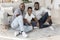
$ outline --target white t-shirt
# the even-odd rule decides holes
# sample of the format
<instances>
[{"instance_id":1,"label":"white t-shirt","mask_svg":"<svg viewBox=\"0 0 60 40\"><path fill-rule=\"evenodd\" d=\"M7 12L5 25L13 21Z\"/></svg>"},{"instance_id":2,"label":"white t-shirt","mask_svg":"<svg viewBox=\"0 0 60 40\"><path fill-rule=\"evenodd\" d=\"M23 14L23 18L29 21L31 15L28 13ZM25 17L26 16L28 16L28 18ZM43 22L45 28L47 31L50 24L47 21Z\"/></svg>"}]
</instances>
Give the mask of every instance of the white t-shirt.
<instances>
[{"instance_id":1,"label":"white t-shirt","mask_svg":"<svg viewBox=\"0 0 60 40\"><path fill-rule=\"evenodd\" d=\"M34 12L34 14L38 20L43 16L41 15L44 15L47 11L48 13L48 15L51 16L50 10L46 9L42 7L38 10L33 10Z\"/></svg>"},{"instance_id":2,"label":"white t-shirt","mask_svg":"<svg viewBox=\"0 0 60 40\"><path fill-rule=\"evenodd\" d=\"M28 12L27 14L26 12L25 19L28 19L26 20L30 23L33 17L34 19L35 17L32 12L30 16L29 17Z\"/></svg>"}]
</instances>

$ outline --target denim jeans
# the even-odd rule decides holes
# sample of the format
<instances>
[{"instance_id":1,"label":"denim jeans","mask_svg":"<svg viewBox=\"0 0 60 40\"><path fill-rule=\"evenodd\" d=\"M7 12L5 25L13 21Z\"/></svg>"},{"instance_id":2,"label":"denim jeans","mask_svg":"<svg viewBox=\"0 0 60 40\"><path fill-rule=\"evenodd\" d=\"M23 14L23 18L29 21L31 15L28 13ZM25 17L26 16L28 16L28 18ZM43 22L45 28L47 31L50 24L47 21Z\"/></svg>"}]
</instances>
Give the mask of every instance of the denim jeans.
<instances>
[{"instance_id":1,"label":"denim jeans","mask_svg":"<svg viewBox=\"0 0 60 40\"><path fill-rule=\"evenodd\" d=\"M28 32L32 30L33 29L32 26L25 26L23 23L23 18L20 14L20 16L16 17L11 24L11 28L17 31L21 31L19 32L23 31Z\"/></svg>"},{"instance_id":2,"label":"denim jeans","mask_svg":"<svg viewBox=\"0 0 60 40\"><path fill-rule=\"evenodd\" d=\"M44 25L44 24L49 16L48 17L48 13L47 11L44 16L43 15L41 19L40 17L39 24L40 27L38 28L44 28L48 27L52 24L52 20L51 19L48 23L50 24L48 25Z\"/></svg>"}]
</instances>

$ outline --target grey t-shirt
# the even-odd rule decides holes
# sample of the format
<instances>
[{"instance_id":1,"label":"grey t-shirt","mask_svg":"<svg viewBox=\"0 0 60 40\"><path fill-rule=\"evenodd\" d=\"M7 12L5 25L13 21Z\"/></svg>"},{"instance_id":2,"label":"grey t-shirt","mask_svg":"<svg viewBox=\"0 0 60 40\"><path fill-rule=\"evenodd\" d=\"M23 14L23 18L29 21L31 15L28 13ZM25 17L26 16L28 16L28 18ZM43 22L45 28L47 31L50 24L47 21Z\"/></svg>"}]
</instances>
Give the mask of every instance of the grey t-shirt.
<instances>
[{"instance_id":1,"label":"grey t-shirt","mask_svg":"<svg viewBox=\"0 0 60 40\"><path fill-rule=\"evenodd\" d=\"M16 17L17 14L19 14L23 16L24 19L26 12L24 10L22 15L22 11L20 9L16 9L14 13L14 17Z\"/></svg>"}]
</instances>

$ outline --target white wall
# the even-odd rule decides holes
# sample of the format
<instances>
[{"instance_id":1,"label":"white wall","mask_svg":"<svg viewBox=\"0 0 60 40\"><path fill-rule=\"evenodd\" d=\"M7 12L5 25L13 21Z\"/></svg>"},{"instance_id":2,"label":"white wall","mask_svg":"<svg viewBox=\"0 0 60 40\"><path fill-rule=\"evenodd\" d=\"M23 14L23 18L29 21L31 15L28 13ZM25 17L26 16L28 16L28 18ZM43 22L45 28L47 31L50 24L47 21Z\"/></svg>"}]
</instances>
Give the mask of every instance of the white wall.
<instances>
[{"instance_id":1,"label":"white wall","mask_svg":"<svg viewBox=\"0 0 60 40\"><path fill-rule=\"evenodd\" d=\"M51 0L45 0L45 7L47 7L51 5Z\"/></svg>"},{"instance_id":2,"label":"white wall","mask_svg":"<svg viewBox=\"0 0 60 40\"><path fill-rule=\"evenodd\" d=\"M60 5L60 0L55 0L53 1L53 5L52 14L53 22L57 24L60 24L60 10L59 3Z\"/></svg>"},{"instance_id":3,"label":"white wall","mask_svg":"<svg viewBox=\"0 0 60 40\"><path fill-rule=\"evenodd\" d=\"M29 0L32 1L33 5L34 3L35 2L39 2L41 6L45 6L45 0Z\"/></svg>"},{"instance_id":4,"label":"white wall","mask_svg":"<svg viewBox=\"0 0 60 40\"><path fill-rule=\"evenodd\" d=\"M57 24L60 24L60 8L59 10L60 6L59 8L60 0L54 0L53 5L52 11L51 11L53 22ZM32 3L26 3L28 4L25 5L31 5L32 7L32 4L33 3L34 5L34 2L39 2L41 6L42 6L46 7L51 5L51 0L29 0L32 1L32 2ZM4 6L5 5L12 6L17 8L18 6L16 5L20 5L18 4L23 1L19 0L20 2L18 3L12 3L14 4L10 3L6 3L8 4L3 3L2 5ZM55 8L59 7L58 8L58 9Z\"/></svg>"},{"instance_id":5,"label":"white wall","mask_svg":"<svg viewBox=\"0 0 60 40\"><path fill-rule=\"evenodd\" d=\"M60 0L54 0L54 9L59 9L60 7L59 8L60 2Z\"/></svg>"}]
</instances>

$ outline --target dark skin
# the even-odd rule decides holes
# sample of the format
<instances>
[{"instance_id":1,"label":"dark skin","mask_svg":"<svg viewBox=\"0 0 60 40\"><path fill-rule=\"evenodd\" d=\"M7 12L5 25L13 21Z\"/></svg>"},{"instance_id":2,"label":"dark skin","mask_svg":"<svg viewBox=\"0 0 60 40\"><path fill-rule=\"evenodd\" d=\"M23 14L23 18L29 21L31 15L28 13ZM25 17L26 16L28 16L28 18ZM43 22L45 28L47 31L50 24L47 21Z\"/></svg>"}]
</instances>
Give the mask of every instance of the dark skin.
<instances>
[{"instance_id":1,"label":"dark skin","mask_svg":"<svg viewBox=\"0 0 60 40\"><path fill-rule=\"evenodd\" d=\"M23 11L25 10L25 6L24 3L21 3L19 6L20 10ZM18 17L20 14L17 13L16 17ZM23 18L23 21L26 22L26 19ZM23 15L23 14L22 13L22 15Z\"/></svg>"},{"instance_id":2,"label":"dark skin","mask_svg":"<svg viewBox=\"0 0 60 40\"><path fill-rule=\"evenodd\" d=\"M19 6L20 10L23 11L25 10L25 4L23 3L22 2ZM20 14L17 13L16 17L20 15Z\"/></svg>"},{"instance_id":3,"label":"dark skin","mask_svg":"<svg viewBox=\"0 0 60 40\"><path fill-rule=\"evenodd\" d=\"M39 8L39 4L34 4L35 10L39 10L40 6ZM51 18L51 16L49 16L46 21L47 22L49 22ZM43 14L43 16L44 16L44 15Z\"/></svg>"},{"instance_id":4,"label":"dark skin","mask_svg":"<svg viewBox=\"0 0 60 40\"><path fill-rule=\"evenodd\" d=\"M49 22L51 18L51 17L50 15L46 21L47 22Z\"/></svg>"},{"instance_id":5,"label":"dark skin","mask_svg":"<svg viewBox=\"0 0 60 40\"><path fill-rule=\"evenodd\" d=\"M28 9L27 11L29 16L31 15L32 11L32 9ZM37 22L37 26L39 26L38 20L36 18L32 18L36 21L34 22ZM25 22L29 24L29 25L33 25L27 21L27 19L25 19Z\"/></svg>"},{"instance_id":6,"label":"dark skin","mask_svg":"<svg viewBox=\"0 0 60 40\"><path fill-rule=\"evenodd\" d=\"M39 27L39 23L36 17L34 19L36 23L37 21L37 25L35 26Z\"/></svg>"}]
</instances>

